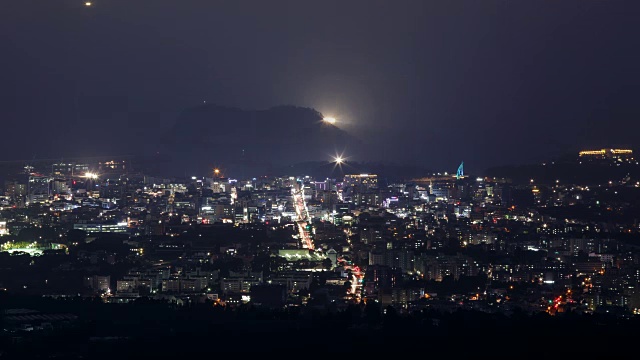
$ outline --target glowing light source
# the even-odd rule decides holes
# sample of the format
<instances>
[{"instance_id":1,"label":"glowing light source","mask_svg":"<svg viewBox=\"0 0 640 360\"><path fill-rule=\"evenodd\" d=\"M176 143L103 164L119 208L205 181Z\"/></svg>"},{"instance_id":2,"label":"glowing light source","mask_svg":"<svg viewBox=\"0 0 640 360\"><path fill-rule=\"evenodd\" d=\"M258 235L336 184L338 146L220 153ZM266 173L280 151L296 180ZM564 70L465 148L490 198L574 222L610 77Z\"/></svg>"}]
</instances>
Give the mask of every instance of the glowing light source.
<instances>
[{"instance_id":1,"label":"glowing light source","mask_svg":"<svg viewBox=\"0 0 640 360\"><path fill-rule=\"evenodd\" d=\"M334 159L334 160L336 164L341 165L344 161L344 159L340 156L336 156Z\"/></svg>"},{"instance_id":2,"label":"glowing light source","mask_svg":"<svg viewBox=\"0 0 640 360\"><path fill-rule=\"evenodd\" d=\"M85 6L90 7L88 6L92 6L92 2L85 2Z\"/></svg>"},{"instance_id":3,"label":"glowing light source","mask_svg":"<svg viewBox=\"0 0 640 360\"><path fill-rule=\"evenodd\" d=\"M598 155L596 156L617 155L630 155L634 152L633 151L629 149L601 149L597 150L588 150L580 151L579 154L580 157L587 156L591 156Z\"/></svg>"},{"instance_id":4,"label":"glowing light source","mask_svg":"<svg viewBox=\"0 0 640 360\"><path fill-rule=\"evenodd\" d=\"M94 173L89 172L85 173L84 177L90 179L96 179L100 176L99 175L95 173Z\"/></svg>"},{"instance_id":5,"label":"glowing light source","mask_svg":"<svg viewBox=\"0 0 640 360\"><path fill-rule=\"evenodd\" d=\"M335 124L336 120L334 117L325 117L324 116L323 121L330 124Z\"/></svg>"}]
</instances>

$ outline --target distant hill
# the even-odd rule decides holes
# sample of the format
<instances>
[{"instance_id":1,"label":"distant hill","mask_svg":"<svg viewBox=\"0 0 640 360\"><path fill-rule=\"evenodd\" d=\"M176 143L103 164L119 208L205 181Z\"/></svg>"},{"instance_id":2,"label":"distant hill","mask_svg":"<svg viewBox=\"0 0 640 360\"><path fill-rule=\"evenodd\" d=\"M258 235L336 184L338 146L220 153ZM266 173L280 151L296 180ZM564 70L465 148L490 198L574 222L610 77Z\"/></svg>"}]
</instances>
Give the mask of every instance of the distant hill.
<instances>
[{"instance_id":1,"label":"distant hill","mask_svg":"<svg viewBox=\"0 0 640 360\"><path fill-rule=\"evenodd\" d=\"M628 176L636 181L640 178L640 165L626 163L617 165L610 163L580 163L576 161L566 161L564 162L550 162L542 164L514 165L489 168L484 173L485 176L511 179L516 184L528 184L530 179L534 179L537 184L554 184L556 180L565 183L572 183L585 185L606 183L608 181L619 181Z\"/></svg>"},{"instance_id":2,"label":"distant hill","mask_svg":"<svg viewBox=\"0 0 640 360\"><path fill-rule=\"evenodd\" d=\"M208 171L214 166L220 167L231 176L268 175L275 167L308 161L330 161L332 156L338 152L348 152L352 157L364 150L364 144L358 139L337 127L322 121L323 115L314 109L291 106L280 106L262 110L246 110L215 105L203 105L188 109L181 114L172 128L162 137L163 153L170 158L168 162L175 171L196 172Z\"/></svg>"}]
</instances>

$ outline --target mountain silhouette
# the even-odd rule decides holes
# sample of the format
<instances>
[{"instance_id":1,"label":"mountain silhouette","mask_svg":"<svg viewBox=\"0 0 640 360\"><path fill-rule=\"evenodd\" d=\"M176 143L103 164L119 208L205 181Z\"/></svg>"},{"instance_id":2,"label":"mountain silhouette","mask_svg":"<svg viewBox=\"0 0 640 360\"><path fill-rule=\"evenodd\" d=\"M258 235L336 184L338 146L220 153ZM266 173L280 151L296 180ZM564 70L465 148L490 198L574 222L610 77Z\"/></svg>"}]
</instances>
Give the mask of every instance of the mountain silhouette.
<instances>
[{"instance_id":1,"label":"mountain silhouette","mask_svg":"<svg viewBox=\"0 0 640 360\"><path fill-rule=\"evenodd\" d=\"M170 158L169 162L175 170L187 172L208 173L214 167L220 167L227 175L236 177L269 175L273 168L306 161L323 161L330 162L336 154L347 153L353 158L364 151L364 144L358 139L336 126L323 121L323 115L314 109L294 106L278 106L263 110L247 110L210 104L206 104L185 110L178 118L175 124L162 138L163 153Z\"/></svg>"}]
</instances>

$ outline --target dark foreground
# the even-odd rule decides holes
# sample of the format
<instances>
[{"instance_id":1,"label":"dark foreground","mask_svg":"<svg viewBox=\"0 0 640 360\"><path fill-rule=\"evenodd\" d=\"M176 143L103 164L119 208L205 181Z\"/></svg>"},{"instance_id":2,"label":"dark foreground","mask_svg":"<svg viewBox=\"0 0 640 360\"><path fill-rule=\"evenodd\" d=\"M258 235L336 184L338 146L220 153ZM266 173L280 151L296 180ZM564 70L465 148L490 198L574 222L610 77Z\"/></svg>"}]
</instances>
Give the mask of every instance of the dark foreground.
<instances>
[{"instance_id":1,"label":"dark foreground","mask_svg":"<svg viewBox=\"0 0 640 360\"><path fill-rule=\"evenodd\" d=\"M177 307L168 304L148 301L123 305L105 304L98 301L76 300L8 299L2 298L3 310L19 304L47 313L74 313L77 319L59 324L55 323L30 331L21 330L4 315L2 323L3 332L0 338L0 358L41 359L115 359L190 358L213 357L221 355L241 357L260 354L288 357L315 358L320 355L340 358L348 353L370 356L414 356L418 357L451 356L458 358L462 356L509 358L518 357L531 358L584 355L617 355L634 346L634 340L640 332L640 318L568 313L551 316L545 314L529 315L517 312L510 316L463 310L447 313L425 310L408 315L400 315L390 308L383 312L377 305L355 306L339 311L311 309L269 310L247 307L232 310L211 304Z\"/></svg>"}]
</instances>

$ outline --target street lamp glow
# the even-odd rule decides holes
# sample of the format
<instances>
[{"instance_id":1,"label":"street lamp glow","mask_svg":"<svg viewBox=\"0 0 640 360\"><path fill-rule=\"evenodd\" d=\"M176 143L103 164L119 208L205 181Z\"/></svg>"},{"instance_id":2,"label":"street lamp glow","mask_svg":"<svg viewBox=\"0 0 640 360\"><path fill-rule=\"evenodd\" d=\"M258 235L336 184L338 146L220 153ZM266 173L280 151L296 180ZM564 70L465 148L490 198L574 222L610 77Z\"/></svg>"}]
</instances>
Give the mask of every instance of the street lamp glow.
<instances>
[{"instance_id":1,"label":"street lamp glow","mask_svg":"<svg viewBox=\"0 0 640 360\"><path fill-rule=\"evenodd\" d=\"M340 156L338 156L334 158L335 163L339 165L341 165L344 161L344 159Z\"/></svg>"},{"instance_id":2,"label":"street lamp glow","mask_svg":"<svg viewBox=\"0 0 640 360\"><path fill-rule=\"evenodd\" d=\"M331 124L335 124L336 120L334 117L324 117L323 120L324 121L327 123Z\"/></svg>"}]
</instances>

